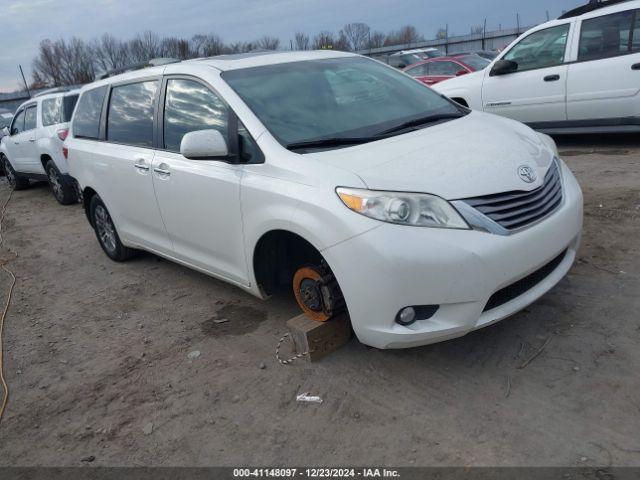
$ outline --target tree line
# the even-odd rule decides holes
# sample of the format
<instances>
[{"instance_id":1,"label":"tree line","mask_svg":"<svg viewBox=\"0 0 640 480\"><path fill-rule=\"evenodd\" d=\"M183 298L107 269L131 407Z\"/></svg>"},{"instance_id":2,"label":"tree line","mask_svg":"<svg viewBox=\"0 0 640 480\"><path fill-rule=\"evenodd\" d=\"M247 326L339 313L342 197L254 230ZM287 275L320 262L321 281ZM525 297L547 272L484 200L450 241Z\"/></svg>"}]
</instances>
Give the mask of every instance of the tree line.
<instances>
[{"instance_id":1,"label":"tree line","mask_svg":"<svg viewBox=\"0 0 640 480\"><path fill-rule=\"evenodd\" d=\"M391 32L372 31L366 23L349 23L336 33L331 31L322 31L312 37L303 32L296 32L289 45L282 45L278 38L266 35L254 41L225 43L221 37L215 34L198 34L188 39L174 36L162 37L150 31L140 34L129 40L121 40L108 33L89 41L74 37L70 39L44 40L40 43L37 54L32 63L33 78L32 87L53 87L80 84L91 82L101 73L137 64L143 64L154 58L165 57L183 60L224 54L241 53L257 50L278 50L282 48L294 50L331 49L346 51L357 51L388 46L415 43L426 40L413 25L408 25Z\"/></svg>"}]
</instances>

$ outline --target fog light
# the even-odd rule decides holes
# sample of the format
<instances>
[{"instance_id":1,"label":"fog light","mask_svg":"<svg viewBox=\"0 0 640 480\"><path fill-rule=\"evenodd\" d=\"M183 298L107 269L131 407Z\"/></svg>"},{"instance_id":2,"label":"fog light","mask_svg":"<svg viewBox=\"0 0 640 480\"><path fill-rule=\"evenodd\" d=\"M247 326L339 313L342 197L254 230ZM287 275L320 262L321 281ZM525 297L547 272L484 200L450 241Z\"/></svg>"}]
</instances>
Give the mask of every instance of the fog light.
<instances>
[{"instance_id":1,"label":"fog light","mask_svg":"<svg viewBox=\"0 0 640 480\"><path fill-rule=\"evenodd\" d=\"M410 325L416 321L416 310L412 307L406 307L399 312L395 321L401 325L406 326Z\"/></svg>"}]
</instances>

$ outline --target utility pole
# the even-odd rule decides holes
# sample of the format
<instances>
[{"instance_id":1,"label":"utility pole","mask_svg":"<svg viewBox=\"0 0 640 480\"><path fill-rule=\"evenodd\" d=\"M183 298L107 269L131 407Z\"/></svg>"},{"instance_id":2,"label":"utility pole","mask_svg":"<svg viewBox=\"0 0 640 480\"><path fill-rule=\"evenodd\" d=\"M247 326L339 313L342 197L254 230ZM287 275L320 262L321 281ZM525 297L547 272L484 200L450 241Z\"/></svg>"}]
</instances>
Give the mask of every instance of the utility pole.
<instances>
[{"instance_id":1,"label":"utility pole","mask_svg":"<svg viewBox=\"0 0 640 480\"><path fill-rule=\"evenodd\" d=\"M446 26L445 35L445 53L448 54L449 50L449 25L447 22Z\"/></svg>"},{"instance_id":2,"label":"utility pole","mask_svg":"<svg viewBox=\"0 0 640 480\"><path fill-rule=\"evenodd\" d=\"M486 50L486 34L487 24L487 20L485 17L484 22L483 32L482 43L482 50Z\"/></svg>"},{"instance_id":3,"label":"utility pole","mask_svg":"<svg viewBox=\"0 0 640 480\"><path fill-rule=\"evenodd\" d=\"M520 33L520 17L519 13L516 14L517 26L517 30L518 36Z\"/></svg>"},{"instance_id":4,"label":"utility pole","mask_svg":"<svg viewBox=\"0 0 640 480\"><path fill-rule=\"evenodd\" d=\"M547 22L550 21L550 17L549 10L546 10L546 14Z\"/></svg>"},{"instance_id":5,"label":"utility pole","mask_svg":"<svg viewBox=\"0 0 640 480\"><path fill-rule=\"evenodd\" d=\"M25 88L29 97L30 99L31 97L31 96L29 88L24 75L23 70L21 65L19 65L20 72L25 86Z\"/></svg>"}]
</instances>

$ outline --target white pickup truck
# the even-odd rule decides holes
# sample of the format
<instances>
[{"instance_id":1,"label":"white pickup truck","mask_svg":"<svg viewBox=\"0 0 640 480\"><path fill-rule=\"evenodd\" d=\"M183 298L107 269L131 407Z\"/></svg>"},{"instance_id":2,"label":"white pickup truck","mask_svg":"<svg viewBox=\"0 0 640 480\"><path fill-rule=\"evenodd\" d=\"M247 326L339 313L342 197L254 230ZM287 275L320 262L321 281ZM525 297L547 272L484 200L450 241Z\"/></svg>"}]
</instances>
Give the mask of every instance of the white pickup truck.
<instances>
[{"instance_id":1,"label":"white pickup truck","mask_svg":"<svg viewBox=\"0 0 640 480\"><path fill-rule=\"evenodd\" d=\"M506 49L485 70L435 84L434 89L470 108L509 117L523 122L536 129L552 134L571 133L637 132L640 128L640 0L611 0L607 2L593 2L568 12L559 18L529 30Z\"/></svg>"}]
</instances>

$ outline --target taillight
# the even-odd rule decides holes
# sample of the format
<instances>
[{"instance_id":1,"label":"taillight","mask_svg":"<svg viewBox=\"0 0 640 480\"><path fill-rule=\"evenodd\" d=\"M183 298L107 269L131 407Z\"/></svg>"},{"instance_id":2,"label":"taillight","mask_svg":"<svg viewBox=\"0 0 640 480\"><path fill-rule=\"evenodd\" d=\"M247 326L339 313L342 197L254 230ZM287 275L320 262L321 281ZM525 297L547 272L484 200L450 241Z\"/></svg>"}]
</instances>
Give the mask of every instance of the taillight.
<instances>
[{"instance_id":1,"label":"taillight","mask_svg":"<svg viewBox=\"0 0 640 480\"><path fill-rule=\"evenodd\" d=\"M69 151L68 147L64 146L62 148L62 152L66 160L67 158L68 160L68 155Z\"/></svg>"},{"instance_id":2,"label":"taillight","mask_svg":"<svg viewBox=\"0 0 640 480\"><path fill-rule=\"evenodd\" d=\"M57 135L60 140L63 141L67 138L69 131L68 129L61 129L57 131Z\"/></svg>"}]
</instances>

